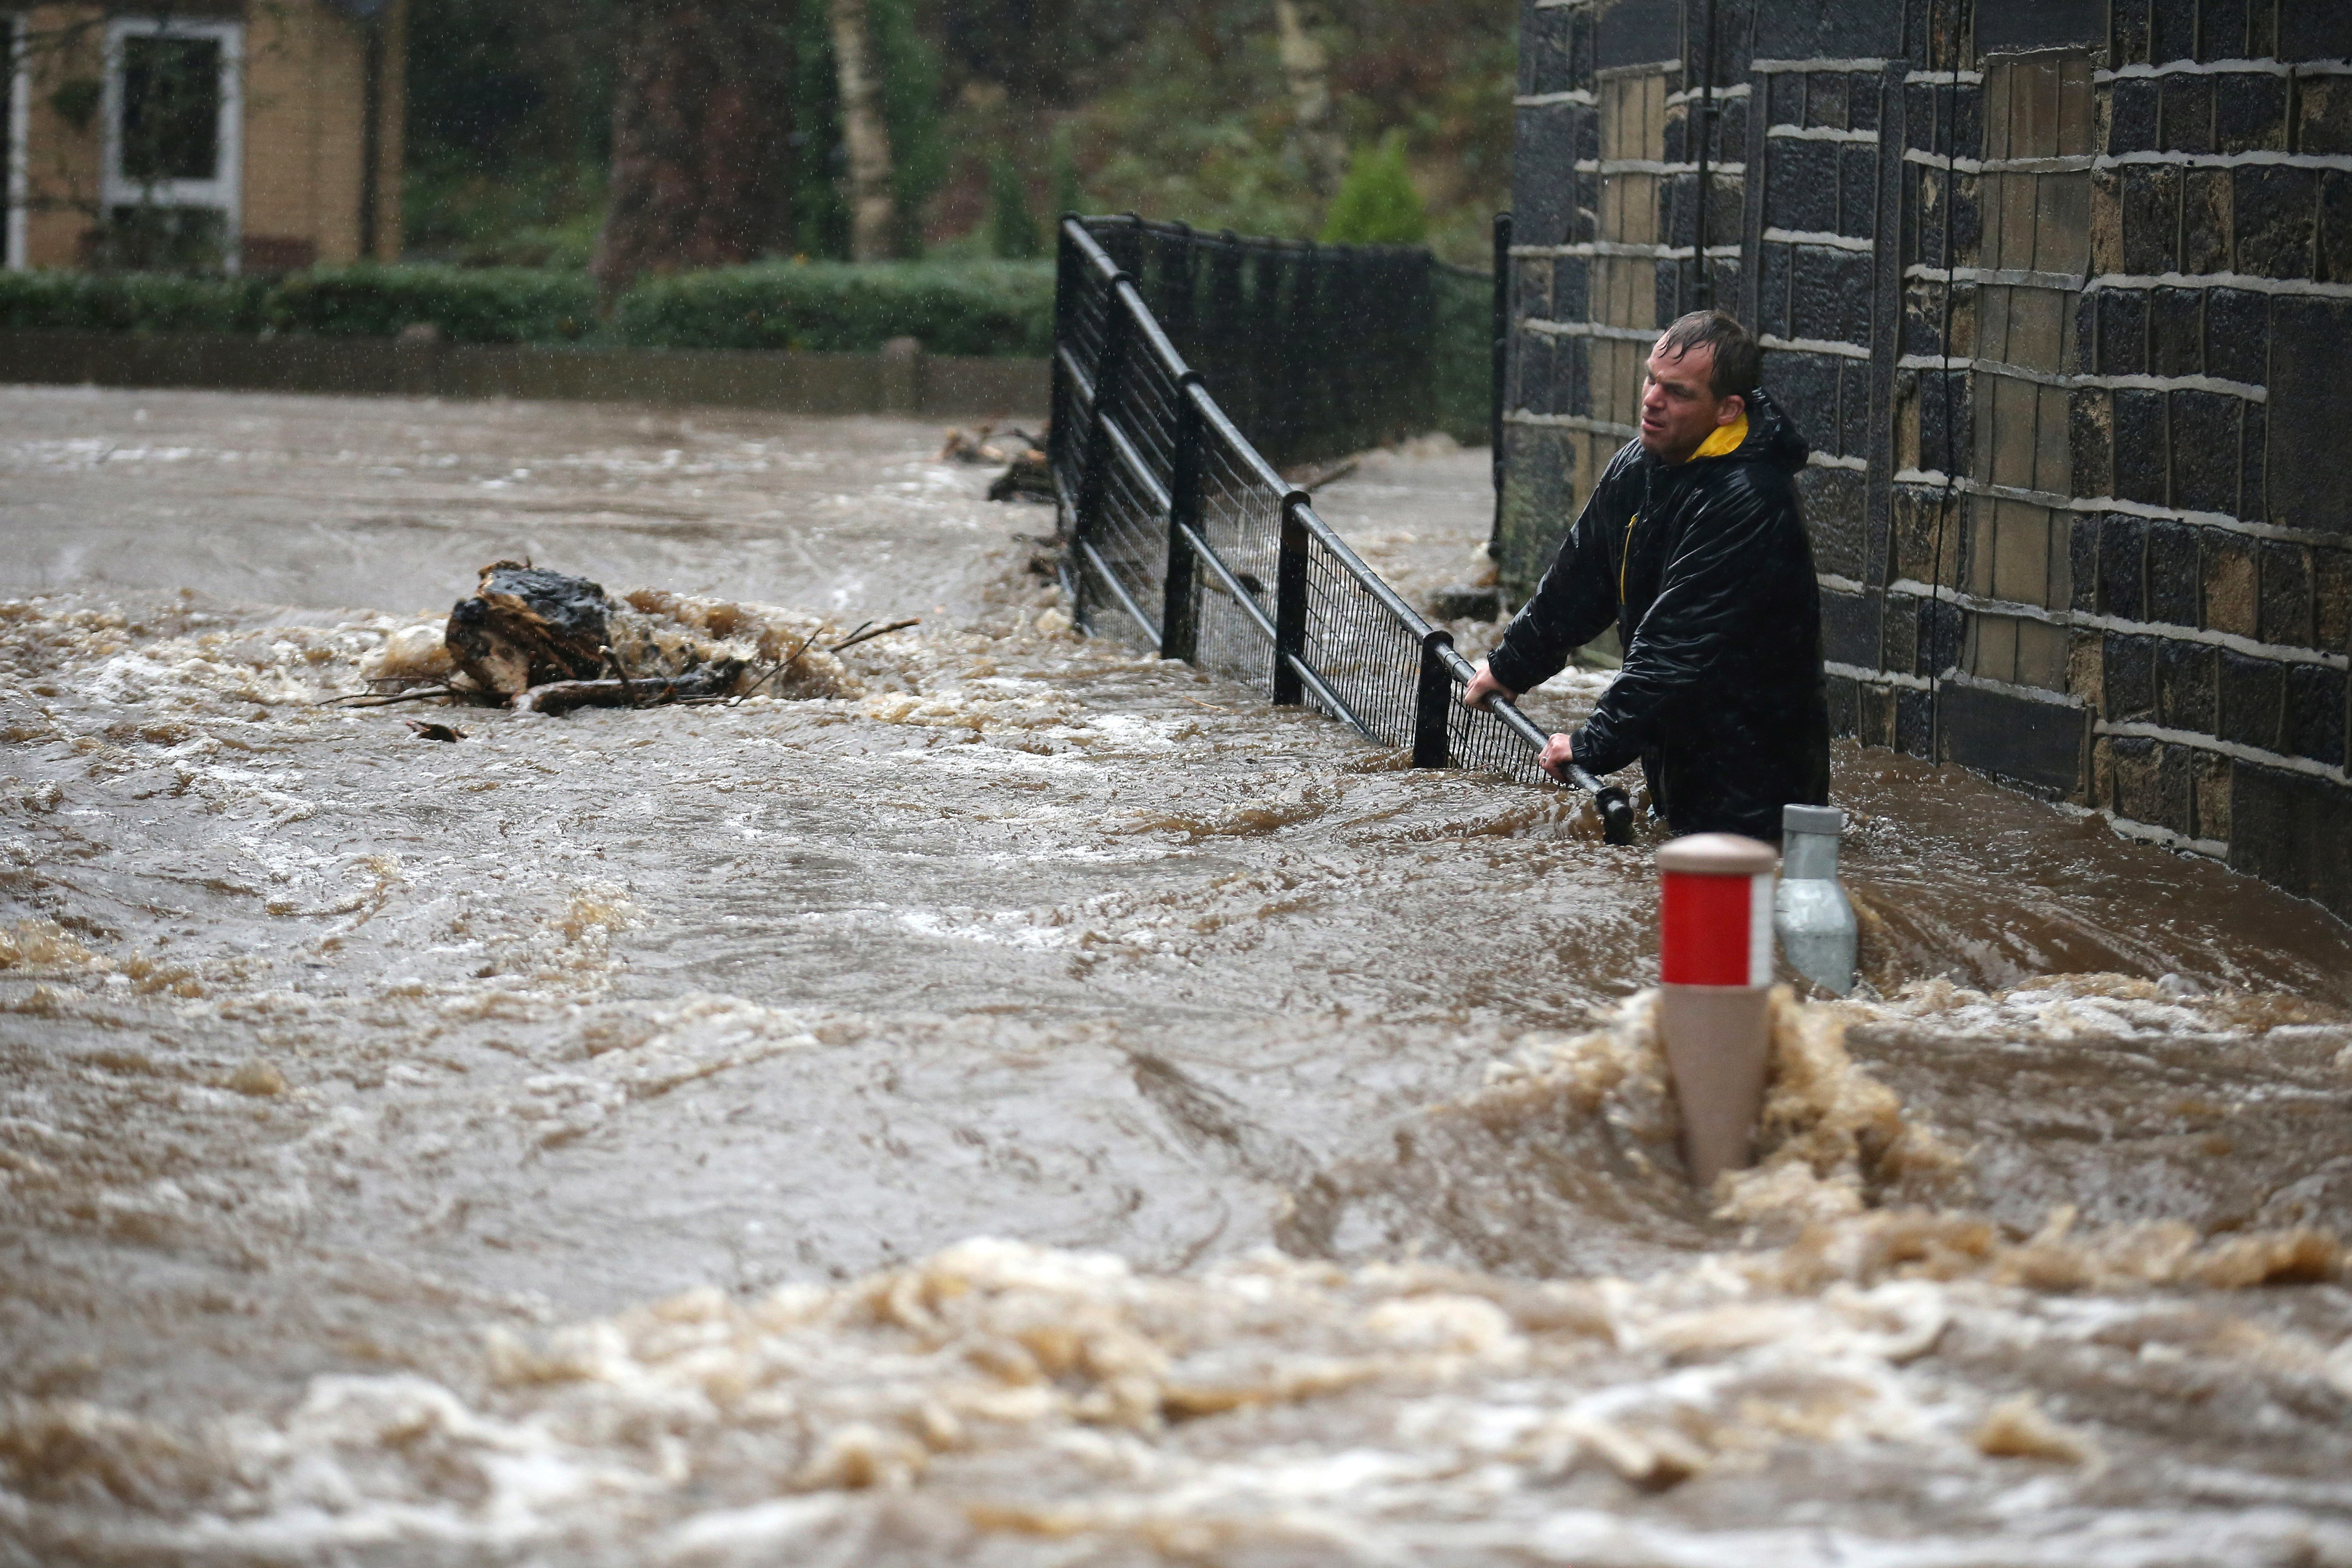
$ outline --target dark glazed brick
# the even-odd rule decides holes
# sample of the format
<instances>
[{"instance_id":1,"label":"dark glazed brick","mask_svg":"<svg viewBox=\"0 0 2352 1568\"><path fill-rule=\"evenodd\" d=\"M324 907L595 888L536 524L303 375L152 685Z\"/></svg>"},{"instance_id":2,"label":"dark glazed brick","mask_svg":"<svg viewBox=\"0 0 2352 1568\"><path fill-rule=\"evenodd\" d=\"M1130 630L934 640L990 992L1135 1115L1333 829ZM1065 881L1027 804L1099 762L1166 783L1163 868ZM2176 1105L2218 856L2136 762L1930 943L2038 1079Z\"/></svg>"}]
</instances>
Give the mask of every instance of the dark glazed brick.
<instances>
[{"instance_id":1,"label":"dark glazed brick","mask_svg":"<svg viewBox=\"0 0 2352 1568\"><path fill-rule=\"evenodd\" d=\"M1766 219L1768 226L1805 232L1831 232L1836 228L1837 214L1836 142L1786 138L1772 142L1768 153L1766 189Z\"/></svg>"},{"instance_id":2,"label":"dark glazed brick","mask_svg":"<svg viewBox=\"0 0 2352 1568\"><path fill-rule=\"evenodd\" d=\"M1962 648L1965 616L1958 606L1940 601L1918 601L1919 668L1941 671L1956 667Z\"/></svg>"},{"instance_id":3,"label":"dark glazed brick","mask_svg":"<svg viewBox=\"0 0 2352 1568\"><path fill-rule=\"evenodd\" d=\"M1832 254L1841 296L1844 306L1838 335L1843 341L1863 345L1871 342L1873 300L1873 254L1842 249Z\"/></svg>"},{"instance_id":4,"label":"dark glazed brick","mask_svg":"<svg viewBox=\"0 0 2352 1568\"><path fill-rule=\"evenodd\" d=\"M1875 668L1878 656L1879 616L1874 595L1848 594L1824 588L1822 593L1822 652L1827 661Z\"/></svg>"},{"instance_id":5,"label":"dark glazed brick","mask_svg":"<svg viewBox=\"0 0 2352 1568\"><path fill-rule=\"evenodd\" d=\"M1767 78L1769 100L1768 124L1801 127L1804 122L1804 109L1806 80L1803 73L1777 72Z\"/></svg>"},{"instance_id":6,"label":"dark glazed brick","mask_svg":"<svg viewBox=\"0 0 2352 1568\"><path fill-rule=\"evenodd\" d=\"M2120 171L2124 270L2134 275L2156 275L2176 270L2180 184L2179 171L2171 166L2127 165Z\"/></svg>"},{"instance_id":7,"label":"dark glazed brick","mask_svg":"<svg viewBox=\"0 0 2352 1568\"><path fill-rule=\"evenodd\" d=\"M1796 482L1818 570L1859 580L1867 575L1865 542L1866 477L1858 470L1809 466L1798 471Z\"/></svg>"},{"instance_id":8,"label":"dark glazed brick","mask_svg":"<svg viewBox=\"0 0 2352 1568\"><path fill-rule=\"evenodd\" d=\"M2206 374L2258 386L2267 383L2268 297L2238 289L2215 289L2206 290L2204 320Z\"/></svg>"},{"instance_id":9,"label":"dark glazed brick","mask_svg":"<svg viewBox=\"0 0 2352 1568\"><path fill-rule=\"evenodd\" d=\"M1800 433L1825 450L1832 450L1836 430L1837 380L1835 362L1830 356L1786 350L1766 350L1763 362L1762 383L1787 413Z\"/></svg>"},{"instance_id":10,"label":"dark glazed brick","mask_svg":"<svg viewBox=\"0 0 2352 1568\"><path fill-rule=\"evenodd\" d=\"M1540 414L1556 412L1550 405L1554 378L1555 341L1548 336L1525 331L1517 335L1507 378L1507 402L1510 407Z\"/></svg>"},{"instance_id":11,"label":"dark glazed brick","mask_svg":"<svg viewBox=\"0 0 2352 1568\"><path fill-rule=\"evenodd\" d=\"M2318 247L2320 280L2341 283L2352 281L2352 173L2333 169L2321 172ZM2352 101L2352 78L2338 78L2347 84L2342 89L2347 101Z\"/></svg>"},{"instance_id":12,"label":"dark glazed brick","mask_svg":"<svg viewBox=\"0 0 2352 1568\"><path fill-rule=\"evenodd\" d=\"M2069 410L2073 492L2083 497L2112 494L2113 419L2110 395L2100 389L2078 389L2069 395Z\"/></svg>"},{"instance_id":13,"label":"dark glazed brick","mask_svg":"<svg viewBox=\"0 0 2352 1568\"><path fill-rule=\"evenodd\" d=\"M2156 505L2168 505L2164 394L2146 391L2118 390L2114 394L2115 421L2115 493L2121 499Z\"/></svg>"},{"instance_id":14,"label":"dark glazed brick","mask_svg":"<svg viewBox=\"0 0 2352 1568\"><path fill-rule=\"evenodd\" d=\"M1843 456L1868 457L1870 364L1866 360L1840 360L1838 379L1840 387L1839 450Z\"/></svg>"},{"instance_id":15,"label":"dark glazed brick","mask_svg":"<svg viewBox=\"0 0 2352 1568\"><path fill-rule=\"evenodd\" d=\"M1954 686L1941 692L1940 746L1946 759L2019 782L2038 795L2062 796L2078 794L2083 783L2083 764L2089 715L2085 710L2061 704L2035 701L1980 689Z\"/></svg>"},{"instance_id":16,"label":"dark glazed brick","mask_svg":"<svg viewBox=\"0 0 2352 1568\"><path fill-rule=\"evenodd\" d=\"M2147 532L2147 620L2192 626L2199 625L2200 586L2200 554L2197 531L2193 525L2165 520L2151 521Z\"/></svg>"},{"instance_id":17,"label":"dark glazed brick","mask_svg":"<svg viewBox=\"0 0 2352 1568\"><path fill-rule=\"evenodd\" d=\"M2252 275L2278 279L2309 278L2311 274L2317 195L2312 170L2298 167L2252 164L2232 169L2236 269Z\"/></svg>"},{"instance_id":18,"label":"dark glazed brick","mask_svg":"<svg viewBox=\"0 0 2352 1568\"><path fill-rule=\"evenodd\" d=\"M2164 639L2157 643L2157 669L2159 722L2168 727L2209 734L2213 731L2216 716L2216 656L2212 647L2192 642Z\"/></svg>"},{"instance_id":19,"label":"dark glazed brick","mask_svg":"<svg viewBox=\"0 0 2352 1568\"><path fill-rule=\"evenodd\" d=\"M2143 0L2121 0L2111 6L2114 64L2117 66L2148 63L2150 43L2147 9Z\"/></svg>"},{"instance_id":20,"label":"dark glazed brick","mask_svg":"<svg viewBox=\"0 0 2352 1568\"><path fill-rule=\"evenodd\" d=\"M1931 708L1927 693L1915 690L1895 691L1895 749L1913 756L1927 757L1934 733Z\"/></svg>"},{"instance_id":21,"label":"dark glazed brick","mask_svg":"<svg viewBox=\"0 0 2352 1568\"><path fill-rule=\"evenodd\" d=\"M2159 114L2162 150L2196 154L2211 153L2214 98L2213 79L2210 76L2178 75L2162 79Z\"/></svg>"},{"instance_id":22,"label":"dark glazed brick","mask_svg":"<svg viewBox=\"0 0 2352 1568\"><path fill-rule=\"evenodd\" d=\"M2342 59L2352 56L2352 9L2323 0L2291 0L2282 5L2279 20L2280 33L2277 57L2283 60L2301 62Z\"/></svg>"},{"instance_id":23,"label":"dark glazed brick","mask_svg":"<svg viewBox=\"0 0 2352 1568\"><path fill-rule=\"evenodd\" d=\"M2345 672L2311 665L2288 666L2283 749L2288 752L2338 767L2346 763L2347 678Z\"/></svg>"},{"instance_id":24,"label":"dark glazed brick","mask_svg":"<svg viewBox=\"0 0 2352 1568\"><path fill-rule=\"evenodd\" d=\"M2097 292L2099 324L2099 371L2105 375L2146 374L2147 368L2147 342L2150 291L2127 289L2103 289Z\"/></svg>"},{"instance_id":25,"label":"dark glazed brick","mask_svg":"<svg viewBox=\"0 0 2352 1568\"><path fill-rule=\"evenodd\" d=\"M2243 430L2242 436L2239 515L2249 520L2260 520L2267 514L2265 493L2266 437L2266 411L2263 405L2248 403L2243 411Z\"/></svg>"},{"instance_id":26,"label":"dark glazed brick","mask_svg":"<svg viewBox=\"0 0 2352 1568\"><path fill-rule=\"evenodd\" d=\"M1951 106L1950 143L1959 149L1962 156L1969 156L1985 144L1983 93L1980 87L1964 85L1955 90Z\"/></svg>"},{"instance_id":27,"label":"dark glazed brick","mask_svg":"<svg viewBox=\"0 0 2352 1568\"><path fill-rule=\"evenodd\" d=\"M2248 58L2247 46L2249 0L2202 0L2198 58L2207 62ZM2259 0L2266 9L2273 0Z\"/></svg>"},{"instance_id":28,"label":"dark glazed brick","mask_svg":"<svg viewBox=\"0 0 2352 1568\"><path fill-rule=\"evenodd\" d=\"M1585 321L1590 319L1589 291L1590 264L1588 258L1561 258L1553 262L1552 298L1556 320Z\"/></svg>"},{"instance_id":29,"label":"dark glazed brick","mask_svg":"<svg viewBox=\"0 0 2352 1568\"><path fill-rule=\"evenodd\" d=\"M1765 242L1760 246L1759 295L1756 331L1781 337L1790 336L1789 311L1792 246L1776 242Z\"/></svg>"},{"instance_id":30,"label":"dark glazed brick","mask_svg":"<svg viewBox=\"0 0 2352 1568\"><path fill-rule=\"evenodd\" d=\"M1879 129L1881 85L1876 76L1860 72L1849 78L1847 100L1848 130L1874 131Z\"/></svg>"},{"instance_id":31,"label":"dark glazed brick","mask_svg":"<svg viewBox=\"0 0 2352 1568\"><path fill-rule=\"evenodd\" d=\"M2158 84L2155 79L2126 78L2113 82L2108 149L2109 153L2156 150L2158 132Z\"/></svg>"},{"instance_id":32,"label":"dark glazed brick","mask_svg":"<svg viewBox=\"0 0 2352 1568\"><path fill-rule=\"evenodd\" d=\"M1922 673L1917 661L1919 610L1920 601L1911 596L1889 593L1885 599L1880 666L1900 674Z\"/></svg>"},{"instance_id":33,"label":"dark glazed brick","mask_svg":"<svg viewBox=\"0 0 2352 1568\"><path fill-rule=\"evenodd\" d=\"M1850 678L1831 675L1824 679L1824 689L1831 733L1834 736L1853 736L1858 734L1861 721L1859 693L1859 682Z\"/></svg>"},{"instance_id":34,"label":"dark glazed brick","mask_svg":"<svg viewBox=\"0 0 2352 1568\"><path fill-rule=\"evenodd\" d=\"M2309 554L2303 546L2286 542L2263 542L2261 550L2261 640L2282 647L2314 647L2312 573Z\"/></svg>"},{"instance_id":35,"label":"dark glazed brick","mask_svg":"<svg viewBox=\"0 0 2352 1568\"><path fill-rule=\"evenodd\" d=\"M1749 101L1744 99L1718 100L1717 150L1721 160L1727 163L1745 163L1748 154L1748 132Z\"/></svg>"},{"instance_id":36,"label":"dark glazed brick","mask_svg":"<svg viewBox=\"0 0 2352 1568\"><path fill-rule=\"evenodd\" d=\"M2234 868L2263 879L2294 895L2312 898L2342 917L2352 921L2352 790L2335 783L2241 762L2232 763L2231 790L2232 827L2228 863Z\"/></svg>"},{"instance_id":37,"label":"dark glazed brick","mask_svg":"<svg viewBox=\"0 0 2352 1568\"><path fill-rule=\"evenodd\" d=\"M2111 722L2145 721L2153 719L2156 710L2154 652L2156 639L2147 637L2109 634L2103 638L2102 660L2104 670L2105 716Z\"/></svg>"},{"instance_id":38,"label":"dark glazed brick","mask_svg":"<svg viewBox=\"0 0 2352 1568\"><path fill-rule=\"evenodd\" d=\"M2150 373L2161 376L2183 376L2201 374L2201 314L2203 289L2160 289L2152 291L2150 333Z\"/></svg>"},{"instance_id":39,"label":"dark glazed brick","mask_svg":"<svg viewBox=\"0 0 2352 1568\"><path fill-rule=\"evenodd\" d=\"M2180 270L2191 274L2230 271L2234 188L2230 169L2190 168L2183 175L2183 212L2180 242Z\"/></svg>"},{"instance_id":40,"label":"dark glazed brick","mask_svg":"<svg viewBox=\"0 0 2352 1568\"><path fill-rule=\"evenodd\" d=\"M2195 57L2197 0L2151 0L2148 58L2151 63L2161 64L2192 60Z\"/></svg>"},{"instance_id":41,"label":"dark glazed brick","mask_svg":"<svg viewBox=\"0 0 2352 1568\"><path fill-rule=\"evenodd\" d=\"M2236 515L2240 466L2240 412L2246 405L2239 398L2221 393L2181 391L2171 393L2172 506L2185 510Z\"/></svg>"},{"instance_id":42,"label":"dark glazed brick","mask_svg":"<svg viewBox=\"0 0 2352 1568\"><path fill-rule=\"evenodd\" d=\"M2287 84L2284 78L2262 73L2244 73L2216 79L2223 84L2217 100L2215 139L2221 153L2230 153L2257 150L2284 151L2286 143Z\"/></svg>"},{"instance_id":43,"label":"dark glazed brick","mask_svg":"<svg viewBox=\"0 0 2352 1568\"><path fill-rule=\"evenodd\" d=\"M2282 666L2273 661L2253 658L2225 648L2220 650L2220 737L2225 740L2269 750L2277 750L2284 685Z\"/></svg>"},{"instance_id":44,"label":"dark glazed brick","mask_svg":"<svg viewBox=\"0 0 2352 1568\"><path fill-rule=\"evenodd\" d=\"M1820 247L1800 246L1792 247L1794 274L1790 314L1791 336L1835 341L1844 340L1848 302L1843 295L1847 279L1842 262L1850 254Z\"/></svg>"},{"instance_id":45,"label":"dark glazed brick","mask_svg":"<svg viewBox=\"0 0 2352 1568\"><path fill-rule=\"evenodd\" d=\"M2098 292L2085 291L2074 296L2071 310L2072 318L2067 326L2074 350L2072 363L2063 367L2077 374L2095 374L2098 331Z\"/></svg>"},{"instance_id":46,"label":"dark glazed brick","mask_svg":"<svg viewBox=\"0 0 2352 1568\"><path fill-rule=\"evenodd\" d=\"M1566 242L1570 234L1573 182L1560 177L1560 171L1574 166L1571 129L1563 105L1524 108L1517 111L1513 186L1515 194L1515 236L1521 244L1552 245Z\"/></svg>"},{"instance_id":47,"label":"dark glazed brick","mask_svg":"<svg viewBox=\"0 0 2352 1568\"><path fill-rule=\"evenodd\" d=\"M1877 148L1864 145L1846 145L1840 147L1840 219L1837 232L1853 237L1870 238L1875 235Z\"/></svg>"},{"instance_id":48,"label":"dark glazed brick","mask_svg":"<svg viewBox=\"0 0 2352 1568\"><path fill-rule=\"evenodd\" d=\"M2301 299L2284 294L2273 299L2268 422L2276 461L2267 465L2267 506L2261 515L2276 523L2339 533L2346 531L2346 469L2340 455L2347 430L2352 430L2352 379L2345 374L2347 341L2352 341L2352 300Z\"/></svg>"},{"instance_id":49,"label":"dark glazed brick","mask_svg":"<svg viewBox=\"0 0 2352 1568\"><path fill-rule=\"evenodd\" d=\"M2129 620L2147 620L2143 557L2146 526L2144 520L2124 514L2103 514L2098 522L2098 610L2104 614Z\"/></svg>"},{"instance_id":50,"label":"dark glazed brick","mask_svg":"<svg viewBox=\"0 0 2352 1568\"><path fill-rule=\"evenodd\" d=\"M2071 591L2069 608L2077 612L2088 613L2095 610L2100 521L2097 517L2077 514L2071 519L2069 541L2069 563Z\"/></svg>"},{"instance_id":51,"label":"dark glazed brick","mask_svg":"<svg viewBox=\"0 0 2352 1568\"><path fill-rule=\"evenodd\" d=\"M1654 321L1670 322L1684 313L1681 293L1685 278L1685 268L1682 262L1663 260L1654 263Z\"/></svg>"}]
</instances>

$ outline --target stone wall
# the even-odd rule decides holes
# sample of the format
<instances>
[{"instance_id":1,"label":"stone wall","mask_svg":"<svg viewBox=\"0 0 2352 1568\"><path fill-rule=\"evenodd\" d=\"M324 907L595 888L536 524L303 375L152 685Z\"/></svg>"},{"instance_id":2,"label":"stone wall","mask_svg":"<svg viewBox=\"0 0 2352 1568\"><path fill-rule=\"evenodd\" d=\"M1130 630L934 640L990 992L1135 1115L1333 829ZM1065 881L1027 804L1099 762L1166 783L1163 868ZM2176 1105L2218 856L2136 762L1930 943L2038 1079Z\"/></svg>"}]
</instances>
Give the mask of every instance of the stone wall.
<instances>
[{"instance_id":1,"label":"stone wall","mask_svg":"<svg viewBox=\"0 0 2352 1568\"><path fill-rule=\"evenodd\" d=\"M1533 0L1523 10L1502 563L1507 585L1527 592L1612 449L1633 436L1639 358L1656 327L1699 302L1699 267L1767 344L1765 377L1816 447L1801 480L1822 586L1833 720L1865 742L1958 762L2110 818L2121 830L2221 858L2351 915L2352 467L2337 452L2352 401L2352 5L2245 0L1716 0L1715 117L1703 260L1696 201L1704 0Z\"/></svg>"}]
</instances>

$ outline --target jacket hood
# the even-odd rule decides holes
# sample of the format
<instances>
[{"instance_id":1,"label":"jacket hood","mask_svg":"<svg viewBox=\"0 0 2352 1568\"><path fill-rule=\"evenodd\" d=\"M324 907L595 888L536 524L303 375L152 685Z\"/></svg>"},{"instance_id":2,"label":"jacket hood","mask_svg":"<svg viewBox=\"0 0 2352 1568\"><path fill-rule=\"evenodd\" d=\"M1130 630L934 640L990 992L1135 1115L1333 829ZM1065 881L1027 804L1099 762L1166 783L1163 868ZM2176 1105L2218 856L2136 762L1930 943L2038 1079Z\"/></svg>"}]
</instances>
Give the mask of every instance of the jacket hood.
<instances>
[{"instance_id":1,"label":"jacket hood","mask_svg":"<svg viewBox=\"0 0 2352 1568\"><path fill-rule=\"evenodd\" d=\"M1748 435L1731 457L1738 459L1766 462L1792 474L1804 467L1810 455L1810 444L1770 395L1759 387L1747 399Z\"/></svg>"}]
</instances>

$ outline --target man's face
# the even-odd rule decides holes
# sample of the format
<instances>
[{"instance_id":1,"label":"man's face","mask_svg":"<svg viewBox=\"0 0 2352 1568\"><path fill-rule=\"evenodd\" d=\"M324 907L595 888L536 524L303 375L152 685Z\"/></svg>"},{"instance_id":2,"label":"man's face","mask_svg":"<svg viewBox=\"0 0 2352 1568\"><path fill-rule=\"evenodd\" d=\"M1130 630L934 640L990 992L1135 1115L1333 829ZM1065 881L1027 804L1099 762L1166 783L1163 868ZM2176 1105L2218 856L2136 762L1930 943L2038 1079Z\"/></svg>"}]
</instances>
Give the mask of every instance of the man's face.
<instances>
[{"instance_id":1,"label":"man's face","mask_svg":"<svg viewBox=\"0 0 2352 1568\"><path fill-rule=\"evenodd\" d=\"M1744 412L1744 399L1735 395L1717 399L1710 390L1715 352L1710 344L1678 352L1661 344L1648 357L1639 438L1644 449L1668 463L1686 460L1717 427L1734 423Z\"/></svg>"}]
</instances>

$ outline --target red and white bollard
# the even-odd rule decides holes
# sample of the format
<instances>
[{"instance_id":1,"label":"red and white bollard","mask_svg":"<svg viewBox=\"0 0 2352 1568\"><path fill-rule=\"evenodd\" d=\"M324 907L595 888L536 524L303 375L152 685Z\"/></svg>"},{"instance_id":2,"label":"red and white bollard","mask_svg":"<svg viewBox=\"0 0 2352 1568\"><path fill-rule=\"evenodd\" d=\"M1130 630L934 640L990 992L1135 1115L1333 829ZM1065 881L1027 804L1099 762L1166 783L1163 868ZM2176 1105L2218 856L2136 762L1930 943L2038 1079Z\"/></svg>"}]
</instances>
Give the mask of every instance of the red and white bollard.
<instances>
[{"instance_id":1,"label":"red and white bollard","mask_svg":"<svg viewBox=\"0 0 2352 1568\"><path fill-rule=\"evenodd\" d=\"M1705 1189L1723 1171L1749 1165L1769 1063L1769 989L1772 978L1775 851L1760 841L1729 834L1700 834L1673 840L1656 851L1661 878L1661 1030L1682 1113L1684 1154L1694 1184Z\"/></svg>"}]
</instances>

